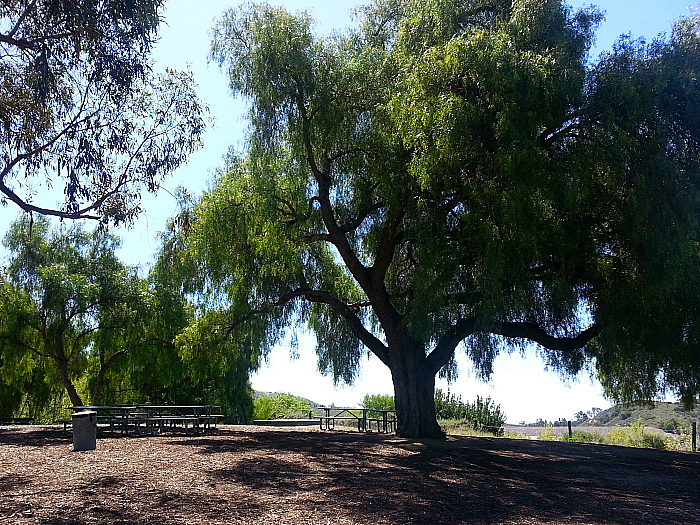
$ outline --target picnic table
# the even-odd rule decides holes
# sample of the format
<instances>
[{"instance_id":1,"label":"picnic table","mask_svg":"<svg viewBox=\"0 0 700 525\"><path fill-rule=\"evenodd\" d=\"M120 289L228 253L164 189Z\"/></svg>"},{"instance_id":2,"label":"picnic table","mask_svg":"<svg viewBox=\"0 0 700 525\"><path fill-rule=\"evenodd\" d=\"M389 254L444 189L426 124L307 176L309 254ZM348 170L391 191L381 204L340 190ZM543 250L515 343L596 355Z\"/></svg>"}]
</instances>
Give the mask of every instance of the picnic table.
<instances>
[{"instance_id":1,"label":"picnic table","mask_svg":"<svg viewBox=\"0 0 700 525\"><path fill-rule=\"evenodd\" d=\"M116 405L112 406L101 406L90 405L86 406L73 406L68 408L74 412L93 411L97 413L97 424L105 424L109 426L110 430L118 430L124 434L128 433L131 412L135 409L135 406ZM64 420L64 431L68 422Z\"/></svg>"},{"instance_id":2,"label":"picnic table","mask_svg":"<svg viewBox=\"0 0 700 525\"><path fill-rule=\"evenodd\" d=\"M333 430L337 421L348 423L349 422L352 426L357 425L358 431L365 432L373 431L374 424L377 432L386 433L396 431L396 410L386 410L363 408L316 407L323 411L323 415L319 416L320 430Z\"/></svg>"},{"instance_id":3,"label":"picnic table","mask_svg":"<svg viewBox=\"0 0 700 525\"><path fill-rule=\"evenodd\" d=\"M2 417L0 420L0 425L29 425L34 423L35 419L32 417Z\"/></svg>"},{"instance_id":4,"label":"picnic table","mask_svg":"<svg viewBox=\"0 0 700 525\"><path fill-rule=\"evenodd\" d=\"M215 426L223 415L213 413L214 410L220 410L221 406L211 405L138 405L139 412L134 414L134 420L144 424L148 432L181 429L188 430L190 427L193 431L200 432Z\"/></svg>"},{"instance_id":5,"label":"picnic table","mask_svg":"<svg viewBox=\"0 0 700 525\"><path fill-rule=\"evenodd\" d=\"M167 431L179 431L199 433L216 426L218 422L224 416L213 412L220 411L221 406L215 405L149 405L136 404L132 405L114 405L110 406L88 405L67 407L74 412L91 411L97 412L97 424L105 425L112 431L118 431L123 434L135 433L139 435L146 434L161 433ZM69 421L64 420L64 430Z\"/></svg>"}]
</instances>

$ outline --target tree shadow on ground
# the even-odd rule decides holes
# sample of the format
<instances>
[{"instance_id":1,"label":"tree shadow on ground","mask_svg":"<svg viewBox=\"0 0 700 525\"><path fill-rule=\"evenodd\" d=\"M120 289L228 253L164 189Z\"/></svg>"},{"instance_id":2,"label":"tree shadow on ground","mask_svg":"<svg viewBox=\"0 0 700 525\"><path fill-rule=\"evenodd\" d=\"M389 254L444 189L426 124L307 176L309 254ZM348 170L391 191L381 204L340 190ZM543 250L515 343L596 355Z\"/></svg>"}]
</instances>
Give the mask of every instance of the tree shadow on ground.
<instances>
[{"instance_id":1,"label":"tree shadow on ground","mask_svg":"<svg viewBox=\"0 0 700 525\"><path fill-rule=\"evenodd\" d=\"M203 438L179 442L202 454L237 453L257 460L242 459L234 468L212 470L209 475L220 481L247 485L253 496L258 492L273 493L280 498L288 498L301 492L311 494L319 509L342 502L343 512L358 522L393 521L408 517L410 523L487 524L527 520L554 522L609 524L656 523L661 524L700 523L700 457L682 453L593 445L481 438L452 439L448 442L431 441L415 442L377 435L263 432L252 434L233 434L230 440Z\"/></svg>"},{"instance_id":2,"label":"tree shadow on ground","mask_svg":"<svg viewBox=\"0 0 700 525\"><path fill-rule=\"evenodd\" d=\"M98 523L109 524L151 525L162 523L210 523L221 522L222 513L229 504L226 495L210 494L204 495L174 487L166 490L151 488L140 492L136 497L129 493L133 481L127 478L109 475L96 477L85 483L76 491L79 496L79 503L55 509L51 516L39 518L36 522L45 525L85 525ZM235 505L246 515L258 515L261 509L253 502L239 501Z\"/></svg>"},{"instance_id":3,"label":"tree shadow on ground","mask_svg":"<svg viewBox=\"0 0 700 525\"><path fill-rule=\"evenodd\" d=\"M72 438L70 434L63 431L62 427L43 427L21 426L19 427L6 427L0 428L0 445L6 445L36 447L65 444L71 443Z\"/></svg>"},{"instance_id":4,"label":"tree shadow on ground","mask_svg":"<svg viewBox=\"0 0 700 525\"><path fill-rule=\"evenodd\" d=\"M67 438L40 431L31 436L21 432L11 442L19 447L0 445L0 520L20 524L54 524L239 523L288 525L308 523L393 525L398 524L553 524L574 523L590 525L687 524L700 523L700 455L607 446L481 438L451 438L447 441L416 442L385 435L334 432L330 433L263 430L229 426L212 434L195 437L156 436L143 438L98 440L97 450L78 454L71 453Z\"/></svg>"}]
</instances>

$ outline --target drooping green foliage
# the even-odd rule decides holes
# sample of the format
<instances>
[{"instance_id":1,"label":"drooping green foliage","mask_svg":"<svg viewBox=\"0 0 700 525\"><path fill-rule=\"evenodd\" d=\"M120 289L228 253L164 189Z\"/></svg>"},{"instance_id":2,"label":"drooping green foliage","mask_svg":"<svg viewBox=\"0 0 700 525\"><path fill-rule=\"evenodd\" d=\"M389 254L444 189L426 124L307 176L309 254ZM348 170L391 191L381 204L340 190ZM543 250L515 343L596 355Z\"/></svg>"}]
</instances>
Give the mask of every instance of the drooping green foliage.
<instances>
[{"instance_id":1,"label":"drooping green foliage","mask_svg":"<svg viewBox=\"0 0 700 525\"><path fill-rule=\"evenodd\" d=\"M254 351L264 354L288 328L304 322L317 336L320 369L338 380L352 381L364 351L373 352L393 373L399 435L439 436L433 396L435 374L455 375L454 353L461 346L485 378L498 351L537 342L548 365L569 374L594 365L612 397L648 397L667 388L689 402L700 392L698 234L700 58L697 20L681 21L668 38L648 43L624 40L595 64L588 63L588 51L601 16L594 8L575 11L559 0L379 0L365 7L359 29L324 39L312 34L310 17L267 5L246 4L225 13L214 29L212 57L228 70L231 90L250 102L250 132L246 152L235 158L191 212L185 246L199 289L207 294L210 311L204 317L230 334L247 334Z\"/></svg>"},{"instance_id":2,"label":"drooping green foliage","mask_svg":"<svg viewBox=\"0 0 700 525\"><path fill-rule=\"evenodd\" d=\"M94 402L99 403L105 386L105 374L142 334L143 326L139 321L142 308L140 282L134 271L126 267L116 258L115 250L120 241L101 230L89 233L76 226L64 231L51 230L48 220L41 218L35 221L28 216L12 223L4 243L12 255L7 271L7 285L2 297L3 324L0 337L6 362L3 368L21 370L34 374L44 368L50 368L68 393L71 402L77 406L83 403L74 383L90 368L94 369L91 396Z\"/></svg>"},{"instance_id":3,"label":"drooping green foliage","mask_svg":"<svg viewBox=\"0 0 700 525\"><path fill-rule=\"evenodd\" d=\"M153 392L166 401L187 404L196 402L221 405L227 423L245 423L251 419L253 411L252 389L249 382L249 373L257 368L259 355L255 343L257 339L252 331L237 331L221 327L220 316L217 312L203 312L197 303L205 298L196 294L197 287L203 280L198 274L196 262L189 256L183 256L182 241L192 227L189 222L191 199L183 190L178 190L182 208L176 221L170 223L162 236L162 246L150 275L151 291L157 299L156 308L151 310L152 317L150 324L156 348L151 348L145 362L151 362L150 370L134 384L153 383ZM156 357L155 353L163 352L163 357Z\"/></svg>"},{"instance_id":4,"label":"drooping green foliage","mask_svg":"<svg viewBox=\"0 0 700 525\"><path fill-rule=\"evenodd\" d=\"M93 0L4 0L0 4L0 83L3 88L0 98L0 192L5 202L12 202L24 210L67 218L96 218L116 224L130 222L139 211L140 193L144 191L156 192L163 178L183 163L191 152L199 147L204 127L203 108L196 95L191 74L169 71L160 76L151 72L150 51L156 38L163 0L127 0L115 2L97 2ZM57 207L41 205L35 197L35 190L54 186L63 189L65 202Z\"/></svg>"},{"instance_id":5,"label":"drooping green foliage","mask_svg":"<svg viewBox=\"0 0 700 525\"><path fill-rule=\"evenodd\" d=\"M25 408L24 412L33 416L43 407L49 403L55 391L61 387L53 376L51 368L47 368L41 358L7 343L5 337L9 329L22 330L16 322L29 316L30 308L29 299L21 290L8 282L7 277L3 272L0 283L0 343L0 417L11 417L18 414Z\"/></svg>"},{"instance_id":6,"label":"drooping green foliage","mask_svg":"<svg viewBox=\"0 0 700 525\"><path fill-rule=\"evenodd\" d=\"M79 227L52 229L48 219L26 217L13 223L5 239L5 245L11 252L10 265L3 270L0 292L0 411L4 415L28 414L35 417L57 416L49 405L81 404L157 403L221 405L227 423L247 422L252 415L252 397L249 383L250 357L240 357L239 346L217 346L215 351L205 346L209 353L181 351L174 341L192 322L196 324L195 311L158 261L147 280L138 277L136 269L127 267L115 256L119 240L100 229L88 233ZM61 402L62 392L67 392L68 399Z\"/></svg>"}]
</instances>

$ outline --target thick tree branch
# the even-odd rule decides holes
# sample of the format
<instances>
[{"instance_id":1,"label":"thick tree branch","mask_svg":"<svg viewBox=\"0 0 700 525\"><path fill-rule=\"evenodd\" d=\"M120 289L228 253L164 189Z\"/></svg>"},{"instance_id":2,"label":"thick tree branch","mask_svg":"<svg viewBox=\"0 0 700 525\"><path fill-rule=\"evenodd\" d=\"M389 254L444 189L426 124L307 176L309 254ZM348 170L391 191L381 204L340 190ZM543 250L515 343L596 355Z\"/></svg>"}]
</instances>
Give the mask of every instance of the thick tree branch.
<instances>
[{"instance_id":1,"label":"thick tree branch","mask_svg":"<svg viewBox=\"0 0 700 525\"><path fill-rule=\"evenodd\" d=\"M512 338L522 338L530 340L537 343L543 347L550 350L566 352L571 352L582 348L594 338L602 333L604 327L599 323L595 323L574 337L558 337L552 336L535 323L515 322L503 322L488 326L488 331L494 334Z\"/></svg>"},{"instance_id":2,"label":"thick tree branch","mask_svg":"<svg viewBox=\"0 0 700 525\"><path fill-rule=\"evenodd\" d=\"M450 330L449 330L441 337L433 351L429 354L426 360L428 368L434 376L450 359L459 343L479 330L476 329L477 324L475 319L471 318L463 318L456 322Z\"/></svg>"},{"instance_id":3,"label":"thick tree branch","mask_svg":"<svg viewBox=\"0 0 700 525\"><path fill-rule=\"evenodd\" d=\"M326 166L322 169L318 166L311 139L311 123L305 106L303 90L300 86L297 98L297 106L302 124L302 138L307 157L307 161L314 177L317 182L319 190L318 201L320 205L321 217L328 232L330 240L335 246L350 272L360 285L367 292L370 288L370 281L367 269L358 258L343 231L336 221L330 196L330 190L331 182L329 174L331 159L325 159Z\"/></svg>"},{"instance_id":4,"label":"thick tree branch","mask_svg":"<svg viewBox=\"0 0 700 525\"><path fill-rule=\"evenodd\" d=\"M556 129L550 127L546 129L539 135L538 140L542 146L549 146L556 140L561 137L565 137L584 128L588 124L597 122L600 117L599 113L585 118L584 119L580 113L576 113L568 116L566 121L563 123Z\"/></svg>"},{"instance_id":5,"label":"thick tree branch","mask_svg":"<svg viewBox=\"0 0 700 525\"><path fill-rule=\"evenodd\" d=\"M299 295L311 302L323 303L329 305L333 310L344 318L353 332L371 352L375 354L385 365L389 366L389 360L388 349L379 339L366 329L354 311L356 305L347 305L331 294L327 292L315 290L299 290Z\"/></svg>"},{"instance_id":6,"label":"thick tree branch","mask_svg":"<svg viewBox=\"0 0 700 525\"><path fill-rule=\"evenodd\" d=\"M118 351L113 354L102 364L101 369L105 370L105 371L110 369L118 358L129 353L129 349L123 349Z\"/></svg>"},{"instance_id":7,"label":"thick tree branch","mask_svg":"<svg viewBox=\"0 0 700 525\"><path fill-rule=\"evenodd\" d=\"M7 38L13 38L28 15L29 15L30 11L33 11L35 7L38 0L32 0L32 2L28 5L24 11L18 19L11 31L7 34Z\"/></svg>"},{"instance_id":8,"label":"thick tree branch","mask_svg":"<svg viewBox=\"0 0 700 525\"><path fill-rule=\"evenodd\" d=\"M367 303L355 303L348 305L328 292L308 288L308 286L304 285L280 297L275 301L265 304L257 309L248 311L233 322L226 326L226 334L230 335L234 329L257 315L268 314L275 308L299 298L312 302L327 304L337 313L345 319L353 332L364 345L384 363L388 366L388 351L385 345L375 336L365 328L355 311Z\"/></svg>"},{"instance_id":9,"label":"thick tree branch","mask_svg":"<svg viewBox=\"0 0 700 525\"><path fill-rule=\"evenodd\" d=\"M59 210L40 207L31 204L25 201L6 186L3 180L0 180L0 191L12 202L26 212L34 212L43 215L60 217L66 219L99 219L99 216L87 214L89 210L97 206L95 205L90 207L86 210L80 210L76 212L67 212ZM105 200L102 198L101 202Z\"/></svg>"},{"instance_id":10,"label":"thick tree branch","mask_svg":"<svg viewBox=\"0 0 700 525\"><path fill-rule=\"evenodd\" d=\"M18 339L13 336L4 335L0 335L0 341L5 341L9 345L13 345L35 353L40 356L45 357L50 357L49 354L42 353L39 349L24 342Z\"/></svg>"},{"instance_id":11,"label":"thick tree branch","mask_svg":"<svg viewBox=\"0 0 700 525\"><path fill-rule=\"evenodd\" d=\"M332 243L332 239L328 234L316 233L306 233L303 237L305 243L310 244L321 241L321 242L325 242Z\"/></svg>"},{"instance_id":12,"label":"thick tree branch","mask_svg":"<svg viewBox=\"0 0 700 525\"><path fill-rule=\"evenodd\" d=\"M341 230L346 233L354 231L358 228L371 213L380 209L383 207L383 203L379 202L369 205L361 210L357 216L352 220L342 225L341 226Z\"/></svg>"},{"instance_id":13,"label":"thick tree branch","mask_svg":"<svg viewBox=\"0 0 700 525\"><path fill-rule=\"evenodd\" d=\"M601 324L595 323L574 337L556 337L549 334L543 329L534 323L512 322L503 322L490 325L487 330L479 326L475 318L462 318L456 324L441 337L433 351L427 356L428 368L435 374L449 361L459 343L468 337L480 331L487 331L493 334L511 338L529 339L549 350L565 352L572 352L582 348L603 331Z\"/></svg>"}]
</instances>

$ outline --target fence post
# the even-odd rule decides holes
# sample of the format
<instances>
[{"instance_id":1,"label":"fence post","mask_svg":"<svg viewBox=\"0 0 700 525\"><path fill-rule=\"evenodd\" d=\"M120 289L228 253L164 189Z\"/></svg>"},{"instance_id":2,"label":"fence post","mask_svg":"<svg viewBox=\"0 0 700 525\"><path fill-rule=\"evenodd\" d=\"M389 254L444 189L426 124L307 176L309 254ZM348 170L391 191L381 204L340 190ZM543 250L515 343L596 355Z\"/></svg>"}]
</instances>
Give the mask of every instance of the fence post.
<instances>
[{"instance_id":1,"label":"fence post","mask_svg":"<svg viewBox=\"0 0 700 525\"><path fill-rule=\"evenodd\" d=\"M568 422L568 426L569 440L572 440L572 424L570 420Z\"/></svg>"},{"instance_id":2,"label":"fence post","mask_svg":"<svg viewBox=\"0 0 700 525\"><path fill-rule=\"evenodd\" d=\"M697 428L697 422L693 422L692 425L692 449L694 453L696 450Z\"/></svg>"}]
</instances>

